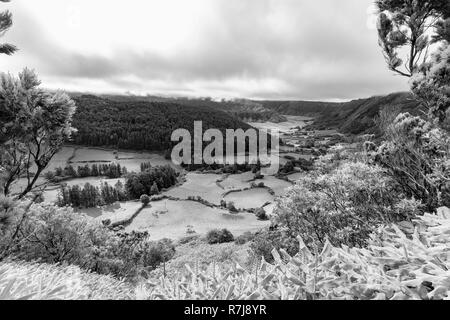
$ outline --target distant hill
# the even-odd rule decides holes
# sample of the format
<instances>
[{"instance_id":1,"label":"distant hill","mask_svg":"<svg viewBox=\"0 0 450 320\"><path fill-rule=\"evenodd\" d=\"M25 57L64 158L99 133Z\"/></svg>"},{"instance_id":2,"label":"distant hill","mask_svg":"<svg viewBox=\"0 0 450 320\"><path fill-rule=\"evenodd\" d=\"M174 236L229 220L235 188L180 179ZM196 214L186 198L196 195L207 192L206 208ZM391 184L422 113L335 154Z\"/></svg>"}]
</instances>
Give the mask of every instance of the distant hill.
<instances>
[{"instance_id":1,"label":"distant hill","mask_svg":"<svg viewBox=\"0 0 450 320\"><path fill-rule=\"evenodd\" d=\"M374 120L378 115L380 110L386 107L398 107L400 112L408 112L412 114L419 115L423 114L420 104L410 93L396 93L385 96L379 96L366 99L361 99L343 103L332 110L323 113L315 119L314 127L318 129L326 129L324 128L337 129L343 133L353 134L370 133L375 133L375 127Z\"/></svg>"},{"instance_id":2,"label":"distant hill","mask_svg":"<svg viewBox=\"0 0 450 320\"><path fill-rule=\"evenodd\" d=\"M159 97L152 96L114 95L95 96L91 95L73 94L74 99L78 102L79 108L75 123L82 128L75 138L79 143L99 145L103 145L107 143L132 146L141 145L139 138L134 136L142 134L138 128L151 121L155 121L155 136L147 137L145 145L154 148L168 145L168 132L174 128L184 127L193 124L194 119L206 121L211 127L224 128L246 127L245 122L257 122L262 121L281 122L286 120L285 115L309 116L315 118L315 122L311 127L315 129L336 129L343 133L350 134L372 133L374 129L374 120L381 109L387 106L398 106L401 112L409 112L413 114L422 114L419 104L410 93L403 92L340 103L308 101L260 101L243 99L228 101L216 101L207 98L203 99ZM107 128L99 127L90 132L86 127L85 123L93 123ZM126 123L130 133L125 135L122 124ZM106 116L109 112L117 112L117 115ZM109 133L113 138L107 138ZM131 125L128 121L134 121ZM169 121L166 125L163 121ZM99 137L89 137L93 135Z\"/></svg>"},{"instance_id":3,"label":"distant hill","mask_svg":"<svg viewBox=\"0 0 450 320\"><path fill-rule=\"evenodd\" d=\"M266 107L260 102L243 99L217 101L207 98L198 98L176 97L171 98L169 97L145 96L121 95L103 95L102 97L115 101L120 102L141 101L175 103L181 105L193 107L202 107L209 108L230 114L245 122L253 122L266 121L279 122L286 121L286 118L284 117L275 110Z\"/></svg>"},{"instance_id":4,"label":"distant hill","mask_svg":"<svg viewBox=\"0 0 450 320\"><path fill-rule=\"evenodd\" d=\"M290 115L311 116L315 118L315 122L311 127L317 129L336 129L343 133L353 134L370 133L374 132L374 120L377 116L382 108L392 106L398 106L401 112L409 112L413 114L422 114L419 102L409 93L395 93L384 96L377 96L365 99L360 99L342 103L315 102L305 101L261 101L262 105L275 111L281 114Z\"/></svg>"},{"instance_id":5,"label":"distant hill","mask_svg":"<svg viewBox=\"0 0 450 320\"><path fill-rule=\"evenodd\" d=\"M333 110L342 105L339 103L324 102L308 101L258 101L266 108L275 111L280 114L285 115L304 116L315 117Z\"/></svg>"},{"instance_id":6,"label":"distant hill","mask_svg":"<svg viewBox=\"0 0 450 320\"><path fill-rule=\"evenodd\" d=\"M172 148L173 144L170 140L172 133L175 129L183 128L193 132L194 121L203 121L203 131L213 127L220 130L241 128L247 130L250 126L227 113L207 106L197 105L188 105L169 102L152 102L135 99L127 99L123 97L112 99L91 95L72 96L77 105L77 110L73 120L73 125L78 131L73 137L73 143L92 146L109 146L127 149L162 151Z\"/></svg>"}]
</instances>

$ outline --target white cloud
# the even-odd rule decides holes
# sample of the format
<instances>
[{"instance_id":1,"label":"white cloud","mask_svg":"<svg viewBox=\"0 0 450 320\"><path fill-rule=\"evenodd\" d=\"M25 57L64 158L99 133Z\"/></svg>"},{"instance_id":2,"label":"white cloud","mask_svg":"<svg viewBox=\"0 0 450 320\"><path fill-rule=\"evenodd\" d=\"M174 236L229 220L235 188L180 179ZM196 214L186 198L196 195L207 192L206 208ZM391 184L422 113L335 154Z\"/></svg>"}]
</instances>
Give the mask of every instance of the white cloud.
<instances>
[{"instance_id":1,"label":"white cloud","mask_svg":"<svg viewBox=\"0 0 450 320\"><path fill-rule=\"evenodd\" d=\"M22 49L17 55L0 59L0 69L18 72L24 65L35 68L49 87L92 91L121 92L131 91L143 93L203 95L230 97L293 98L321 100L346 99L407 89L406 81L395 77L388 71L378 47L373 12L372 0L282 0L131 0L125 1L91 0L14 0L5 6L13 11L15 25L5 38Z\"/></svg>"}]
</instances>

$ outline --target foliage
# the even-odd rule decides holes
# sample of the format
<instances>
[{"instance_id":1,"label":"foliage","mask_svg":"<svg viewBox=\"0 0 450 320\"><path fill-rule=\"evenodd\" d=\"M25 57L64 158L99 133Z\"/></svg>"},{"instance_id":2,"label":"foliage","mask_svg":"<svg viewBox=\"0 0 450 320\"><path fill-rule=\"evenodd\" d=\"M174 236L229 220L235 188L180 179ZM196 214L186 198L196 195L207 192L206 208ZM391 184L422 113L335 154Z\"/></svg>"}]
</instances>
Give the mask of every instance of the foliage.
<instances>
[{"instance_id":1,"label":"foliage","mask_svg":"<svg viewBox=\"0 0 450 320\"><path fill-rule=\"evenodd\" d=\"M299 253L295 256L291 256L285 250L273 251L274 263L270 264L263 259L255 269L249 269L237 264L231 266L212 264L194 269L190 267L169 278L161 279L157 282L150 282L138 286L136 292L138 299L231 300L317 300L321 299L374 300L431 300L448 299L450 291L448 280L450 265L448 253L450 249L450 215L447 210L437 215L427 214L415 220L416 227L413 234L406 234L394 225L382 227L370 237L367 248L334 247L327 241L321 253L313 254L302 241L301 237L298 238Z\"/></svg>"},{"instance_id":2,"label":"foliage","mask_svg":"<svg viewBox=\"0 0 450 320\"><path fill-rule=\"evenodd\" d=\"M155 183L158 191L174 186L177 182L178 173L169 165L163 166L153 167L143 172L137 173L133 173L129 174L126 178L125 187L127 192L131 199L138 199L142 194L153 195L152 190L157 191L154 187Z\"/></svg>"},{"instance_id":3,"label":"foliage","mask_svg":"<svg viewBox=\"0 0 450 320\"><path fill-rule=\"evenodd\" d=\"M134 297L131 286L117 280L110 276L100 275L82 270L78 267L74 266L67 266L21 262L0 262L0 300L128 300Z\"/></svg>"},{"instance_id":4,"label":"foliage","mask_svg":"<svg viewBox=\"0 0 450 320\"><path fill-rule=\"evenodd\" d=\"M422 68L422 71L415 74L411 80L411 88L413 92L429 110L429 116L433 122L443 127L448 131L450 130L450 119L449 115L450 97L450 46L447 39L447 44L441 46L437 51L431 55L430 62Z\"/></svg>"},{"instance_id":5,"label":"foliage","mask_svg":"<svg viewBox=\"0 0 450 320\"><path fill-rule=\"evenodd\" d=\"M37 261L54 264L63 263L76 265L84 269L103 274L112 274L119 278L135 279L141 271L149 271L155 268L162 259L170 259L173 246L167 241L156 243L149 241L147 233L139 233L123 234L114 232L105 227L98 221L79 213L75 213L69 208L59 208L49 204L36 204L24 209L21 204L13 222L5 233L0 236L0 248L1 258L10 257L26 261ZM18 230L18 237L13 238L14 230Z\"/></svg>"},{"instance_id":6,"label":"foliage","mask_svg":"<svg viewBox=\"0 0 450 320\"><path fill-rule=\"evenodd\" d=\"M57 203L60 207L71 206L75 208L92 208L94 207L112 204L119 201L125 201L129 200L128 196L121 181L118 181L115 186L111 186L106 182L101 184L100 187L95 187L88 183L86 183L82 189L79 185L69 186L63 184L60 189L58 196Z\"/></svg>"},{"instance_id":7,"label":"foliage","mask_svg":"<svg viewBox=\"0 0 450 320\"><path fill-rule=\"evenodd\" d=\"M145 206L149 206L148 205L150 202L150 197L147 195L142 195L140 198L141 203Z\"/></svg>"},{"instance_id":8,"label":"foliage","mask_svg":"<svg viewBox=\"0 0 450 320\"><path fill-rule=\"evenodd\" d=\"M120 178L127 173L127 169L119 164L113 163L109 164L100 164L102 165L92 164L90 167L87 163L85 166L79 166L75 169L72 165L69 165L64 168L58 167L53 171L48 171L45 176L49 175L53 177L66 178L73 178L96 177L104 176L110 179Z\"/></svg>"},{"instance_id":9,"label":"foliage","mask_svg":"<svg viewBox=\"0 0 450 320\"><path fill-rule=\"evenodd\" d=\"M236 129L241 128L247 130L249 126L221 110L195 104L189 105L183 105L173 102L148 102L143 99L122 101L117 99L113 100L94 96L85 95L75 98L78 108L74 118L74 127L78 129L73 141L78 144L94 146L111 146L124 149L159 151L172 150L173 144L170 137L175 129L184 128L193 133L194 121L202 119L204 130L215 128L223 132L227 129Z\"/></svg>"},{"instance_id":10,"label":"foliage","mask_svg":"<svg viewBox=\"0 0 450 320\"><path fill-rule=\"evenodd\" d=\"M364 246L369 235L378 225L407 220L417 213L420 203L414 200L406 201L403 193L397 192L395 183L379 167L360 162L346 162L329 173L312 173L304 177L277 202L277 206L272 217L272 224L278 227L289 242L295 242L298 235L302 237L307 245L311 248L317 247L322 248L328 240L334 245Z\"/></svg>"},{"instance_id":11,"label":"foliage","mask_svg":"<svg viewBox=\"0 0 450 320\"><path fill-rule=\"evenodd\" d=\"M429 49L433 39L427 33L431 28L435 28L437 23L443 16L443 12L449 12L450 6L447 1L437 0L420 1L398 0L377 0L376 3L380 11L378 27L379 38L379 42L387 62L390 69L401 75L410 77L419 70L422 64L427 62ZM408 49L407 57L403 60L399 56L405 46ZM404 64L404 70L400 69Z\"/></svg>"},{"instance_id":12,"label":"foliage","mask_svg":"<svg viewBox=\"0 0 450 320\"><path fill-rule=\"evenodd\" d=\"M378 27L380 44L390 69L399 74L411 78L411 87L414 94L429 111L429 117L441 125L445 123L448 127L447 115L450 99L450 93L448 89L449 79L449 59L450 49L449 45L450 23L450 5L448 1L437 0L421 1L393 0L378 0L377 5L380 11ZM399 58L402 53L406 53L406 58Z\"/></svg>"},{"instance_id":13,"label":"foliage","mask_svg":"<svg viewBox=\"0 0 450 320\"><path fill-rule=\"evenodd\" d=\"M71 119L75 109L75 103L65 94L60 92L51 93L39 88L40 82L33 71L26 69L16 78L6 73L0 75L0 162L6 173L1 188L5 196L9 194L12 183L24 175L28 184L17 198L22 198L33 190L40 175L47 166L52 158L60 148L63 142L68 139L74 130L71 126Z\"/></svg>"},{"instance_id":14,"label":"foliage","mask_svg":"<svg viewBox=\"0 0 450 320\"><path fill-rule=\"evenodd\" d=\"M235 244L239 245L243 245L250 242L254 239L256 235L248 231L243 234L235 238Z\"/></svg>"},{"instance_id":15,"label":"foliage","mask_svg":"<svg viewBox=\"0 0 450 320\"><path fill-rule=\"evenodd\" d=\"M4 35L11 27L13 22L12 21L12 14L8 11L2 11L4 12L0 12L0 35ZM8 44L0 44L0 54L12 55L13 54L18 50L14 45ZM11 0L0 0L2 2L8 2Z\"/></svg>"},{"instance_id":16,"label":"foliage","mask_svg":"<svg viewBox=\"0 0 450 320\"><path fill-rule=\"evenodd\" d=\"M218 230L220 229L216 229L208 232L206 236L206 241L207 239L208 244L218 244L222 243L233 242L234 241L234 237L231 232L226 229Z\"/></svg>"},{"instance_id":17,"label":"foliage","mask_svg":"<svg viewBox=\"0 0 450 320\"><path fill-rule=\"evenodd\" d=\"M413 197L423 202L427 210L432 211L440 205L450 205L450 198L448 182L449 170L448 166L449 152L449 137L442 129L436 128L429 122L418 117L414 117L407 113L402 113L396 117L394 121L384 126L384 136L385 140L374 154L375 162L386 168L391 177L396 181L407 197Z\"/></svg>"}]
</instances>

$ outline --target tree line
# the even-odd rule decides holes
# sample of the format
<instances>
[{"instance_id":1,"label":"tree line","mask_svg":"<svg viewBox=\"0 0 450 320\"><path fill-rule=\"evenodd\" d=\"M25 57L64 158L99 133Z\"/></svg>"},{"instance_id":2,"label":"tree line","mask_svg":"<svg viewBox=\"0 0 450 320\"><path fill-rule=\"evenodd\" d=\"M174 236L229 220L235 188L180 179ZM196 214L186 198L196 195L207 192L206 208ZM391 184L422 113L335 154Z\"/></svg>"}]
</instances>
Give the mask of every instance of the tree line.
<instances>
[{"instance_id":1,"label":"tree line","mask_svg":"<svg viewBox=\"0 0 450 320\"><path fill-rule=\"evenodd\" d=\"M194 121L203 121L204 130L211 128L220 129L223 133L227 129L242 129L247 130L250 126L224 112L203 106L191 106L174 103L139 101L133 99L117 101L90 95L85 95L74 98L77 104L77 109L73 119L73 125L77 130L72 139L75 144L94 146L107 146L125 149L156 151L171 150L174 144L171 140L172 131L183 128L193 133Z\"/></svg>"},{"instance_id":2,"label":"tree line","mask_svg":"<svg viewBox=\"0 0 450 320\"><path fill-rule=\"evenodd\" d=\"M143 195L147 195L151 196L159 194L161 190L168 188L176 184L177 180L178 174L171 166L164 166L162 167L151 167L142 172L127 174L125 180L125 185L119 180L113 187L106 182L97 187L87 183L82 188L78 185L70 186L64 184L59 191L57 203L60 207L69 206L79 208L81 207L88 208L112 204L119 201L137 200Z\"/></svg>"},{"instance_id":3,"label":"tree line","mask_svg":"<svg viewBox=\"0 0 450 320\"><path fill-rule=\"evenodd\" d=\"M111 179L119 178L127 174L127 168L118 164L113 163L109 164L93 164L90 166L87 164L83 166L78 166L75 170L75 166L69 165L63 168L58 166L54 171L47 172L45 176L49 181L56 182L62 178L74 178L97 177L107 177Z\"/></svg>"}]
</instances>

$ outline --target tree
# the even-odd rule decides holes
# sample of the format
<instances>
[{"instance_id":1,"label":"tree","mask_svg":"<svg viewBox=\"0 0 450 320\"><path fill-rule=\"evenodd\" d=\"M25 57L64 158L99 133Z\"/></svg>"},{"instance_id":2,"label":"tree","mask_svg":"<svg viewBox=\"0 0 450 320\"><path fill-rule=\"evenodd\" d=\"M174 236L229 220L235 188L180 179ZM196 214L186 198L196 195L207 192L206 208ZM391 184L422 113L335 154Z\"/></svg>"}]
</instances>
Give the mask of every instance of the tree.
<instances>
[{"instance_id":1,"label":"tree","mask_svg":"<svg viewBox=\"0 0 450 320\"><path fill-rule=\"evenodd\" d=\"M3 36L11 27L13 22L12 21L12 14L8 11L3 11L5 12L0 12L0 36ZM18 50L14 45L8 44L0 44L0 54L12 55L14 53ZM2 2L10 2L10 0L0 0Z\"/></svg>"},{"instance_id":2,"label":"tree","mask_svg":"<svg viewBox=\"0 0 450 320\"><path fill-rule=\"evenodd\" d=\"M6 171L6 177L2 184L3 194L8 195L11 191L11 184L24 175L26 179L26 187L16 198L21 199L34 190L37 180L52 158L58 151L65 140L69 138L74 130L71 125L71 120L76 108L74 103L69 96L61 92L51 93L39 88L40 82L33 70L26 69L16 78L8 74L0 74L0 162Z\"/></svg>"},{"instance_id":3,"label":"tree","mask_svg":"<svg viewBox=\"0 0 450 320\"><path fill-rule=\"evenodd\" d=\"M436 36L436 27L442 24L442 19L447 16L450 9L449 1L443 0L377 0L376 4L380 12L378 24L379 43L389 67L393 71L403 76L410 77L419 70L422 64L426 63L430 52L430 45L438 38L429 36L429 31L434 31ZM404 51L406 46L406 57L401 58L400 56Z\"/></svg>"},{"instance_id":4,"label":"tree","mask_svg":"<svg viewBox=\"0 0 450 320\"><path fill-rule=\"evenodd\" d=\"M156 185L156 181L151 188L150 193L152 195L158 195L160 191L157 184Z\"/></svg>"},{"instance_id":5,"label":"tree","mask_svg":"<svg viewBox=\"0 0 450 320\"><path fill-rule=\"evenodd\" d=\"M410 78L412 91L415 95L429 110L429 117L441 125L449 118L447 113L450 105L450 49L449 45L450 37L450 2L446 0L378 0L377 5L380 12L378 26L379 42L388 65L391 70L403 76Z\"/></svg>"}]
</instances>

